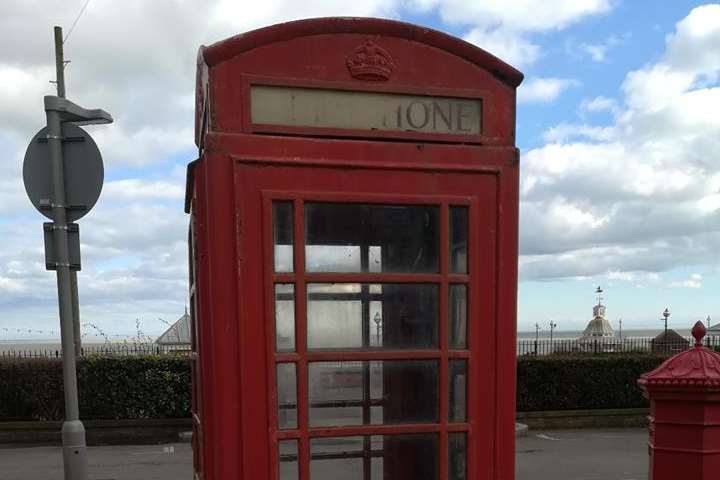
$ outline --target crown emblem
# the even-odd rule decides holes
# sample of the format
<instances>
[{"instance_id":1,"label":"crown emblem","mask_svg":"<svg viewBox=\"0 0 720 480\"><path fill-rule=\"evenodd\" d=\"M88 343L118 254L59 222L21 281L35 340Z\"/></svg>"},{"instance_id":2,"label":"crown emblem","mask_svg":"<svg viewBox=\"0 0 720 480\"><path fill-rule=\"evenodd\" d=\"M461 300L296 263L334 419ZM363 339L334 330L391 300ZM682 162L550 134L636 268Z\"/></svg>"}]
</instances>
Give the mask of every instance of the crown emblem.
<instances>
[{"instance_id":1,"label":"crown emblem","mask_svg":"<svg viewBox=\"0 0 720 480\"><path fill-rule=\"evenodd\" d=\"M394 63L388 52L368 39L365 43L356 48L348 58L346 63L352 77L363 80L378 81L389 79L394 67Z\"/></svg>"}]
</instances>

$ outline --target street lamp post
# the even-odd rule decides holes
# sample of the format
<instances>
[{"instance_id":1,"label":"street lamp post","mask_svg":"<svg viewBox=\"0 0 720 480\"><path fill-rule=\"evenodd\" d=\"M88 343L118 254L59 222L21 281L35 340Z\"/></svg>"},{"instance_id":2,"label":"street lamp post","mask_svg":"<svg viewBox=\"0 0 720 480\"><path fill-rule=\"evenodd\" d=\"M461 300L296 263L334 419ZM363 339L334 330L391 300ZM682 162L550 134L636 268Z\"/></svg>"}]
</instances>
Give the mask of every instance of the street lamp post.
<instances>
[{"instance_id":1,"label":"street lamp post","mask_svg":"<svg viewBox=\"0 0 720 480\"><path fill-rule=\"evenodd\" d=\"M535 326L535 356L537 356L538 352L539 333L540 327L538 323L536 321Z\"/></svg>"},{"instance_id":2,"label":"street lamp post","mask_svg":"<svg viewBox=\"0 0 720 480\"><path fill-rule=\"evenodd\" d=\"M558 325L551 320L549 324L550 326L550 341L552 345L553 337L553 332L554 330L557 326Z\"/></svg>"},{"instance_id":3,"label":"street lamp post","mask_svg":"<svg viewBox=\"0 0 720 480\"><path fill-rule=\"evenodd\" d=\"M380 347L380 331L382 322L382 318L379 312L376 312L375 316L374 316L373 320L376 326L376 346Z\"/></svg>"},{"instance_id":4,"label":"street lamp post","mask_svg":"<svg viewBox=\"0 0 720 480\"><path fill-rule=\"evenodd\" d=\"M706 340L708 348L709 347L714 343L712 339L716 338L715 337L715 336L710 334L706 336ZM706 319L708 333L709 333L711 325L711 317L708 315Z\"/></svg>"},{"instance_id":5,"label":"street lamp post","mask_svg":"<svg viewBox=\"0 0 720 480\"><path fill-rule=\"evenodd\" d=\"M662 344L663 348L663 349L666 353L670 348L668 344L667 332L668 320L670 313L667 307L666 307L662 313L664 324L664 335Z\"/></svg>"}]
</instances>

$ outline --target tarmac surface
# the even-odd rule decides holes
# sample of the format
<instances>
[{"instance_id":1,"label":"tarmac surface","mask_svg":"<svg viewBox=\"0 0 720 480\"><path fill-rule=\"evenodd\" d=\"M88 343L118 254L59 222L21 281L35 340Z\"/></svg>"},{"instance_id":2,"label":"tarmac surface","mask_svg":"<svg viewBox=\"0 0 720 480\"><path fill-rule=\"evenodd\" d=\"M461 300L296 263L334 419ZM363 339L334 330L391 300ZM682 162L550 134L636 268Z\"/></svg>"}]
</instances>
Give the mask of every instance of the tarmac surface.
<instances>
[{"instance_id":1,"label":"tarmac surface","mask_svg":"<svg viewBox=\"0 0 720 480\"><path fill-rule=\"evenodd\" d=\"M648 429L569 430L529 431L527 437L517 439L516 448L516 480L648 480Z\"/></svg>"},{"instance_id":2,"label":"tarmac surface","mask_svg":"<svg viewBox=\"0 0 720 480\"><path fill-rule=\"evenodd\" d=\"M570 430L530 431L526 437L517 438L516 450L517 480L647 480L647 429L609 429L605 430ZM90 480L191 480L192 451L188 442L170 445L114 446L88 447ZM57 447L13 447L0 449L0 480L63 480L61 450Z\"/></svg>"},{"instance_id":3,"label":"tarmac surface","mask_svg":"<svg viewBox=\"0 0 720 480\"><path fill-rule=\"evenodd\" d=\"M169 445L107 446L88 447L88 466L89 480L192 480L192 451L189 442ZM0 480L63 480L62 450L58 447L23 447L21 448L0 448Z\"/></svg>"}]
</instances>

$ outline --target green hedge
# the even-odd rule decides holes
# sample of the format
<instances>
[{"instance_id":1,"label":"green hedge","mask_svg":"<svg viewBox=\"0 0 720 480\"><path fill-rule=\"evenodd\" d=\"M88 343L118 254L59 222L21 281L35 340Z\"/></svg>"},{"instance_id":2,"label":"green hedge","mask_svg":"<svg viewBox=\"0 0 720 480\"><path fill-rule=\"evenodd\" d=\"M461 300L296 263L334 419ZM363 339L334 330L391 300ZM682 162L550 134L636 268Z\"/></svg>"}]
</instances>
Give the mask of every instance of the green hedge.
<instances>
[{"instance_id":1,"label":"green hedge","mask_svg":"<svg viewBox=\"0 0 720 480\"><path fill-rule=\"evenodd\" d=\"M645 354L606 354L589 356L584 355L550 356L518 359L517 404L518 411L621 408L636 408L648 406L648 402L643 397L636 383L641 374L654 369L663 361L662 357Z\"/></svg>"},{"instance_id":2,"label":"green hedge","mask_svg":"<svg viewBox=\"0 0 720 480\"><path fill-rule=\"evenodd\" d=\"M143 357L87 357L78 361L78 379L81 415L85 419L181 418L190 416L190 370L188 359L169 356L147 356ZM61 361L53 359L16 359L0 361L0 419L5 421L18 420L59 420L63 418L64 408Z\"/></svg>"},{"instance_id":3,"label":"green hedge","mask_svg":"<svg viewBox=\"0 0 720 480\"><path fill-rule=\"evenodd\" d=\"M663 359L649 355L606 354L594 356L552 356L518 359L518 411L617 408L631 408L648 406L635 383L641 373L653 370ZM186 358L167 356L149 356L144 357L90 357L81 359L78 364L78 372L81 412L84 419L181 418L190 416L189 363ZM0 360L0 420L61 420L63 415L62 366L58 359Z\"/></svg>"}]
</instances>

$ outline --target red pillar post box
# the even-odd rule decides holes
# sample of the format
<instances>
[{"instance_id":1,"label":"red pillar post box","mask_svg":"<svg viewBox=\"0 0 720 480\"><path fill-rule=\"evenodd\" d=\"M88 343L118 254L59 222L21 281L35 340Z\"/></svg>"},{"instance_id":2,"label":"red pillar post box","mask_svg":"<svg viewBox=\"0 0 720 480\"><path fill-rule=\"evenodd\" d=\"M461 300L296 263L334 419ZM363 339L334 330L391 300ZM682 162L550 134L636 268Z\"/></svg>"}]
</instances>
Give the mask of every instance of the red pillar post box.
<instances>
[{"instance_id":1,"label":"red pillar post box","mask_svg":"<svg viewBox=\"0 0 720 480\"><path fill-rule=\"evenodd\" d=\"M515 146L515 93L523 74L465 41L429 29L387 20L332 18L292 22L248 32L199 50L196 97L196 140L200 156L188 169L186 207L190 215L190 301L192 320L193 430L196 480L513 480L514 457L518 187L518 151Z\"/></svg>"},{"instance_id":2,"label":"red pillar post box","mask_svg":"<svg viewBox=\"0 0 720 480\"><path fill-rule=\"evenodd\" d=\"M720 355L701 345L707 329L698 321L691 332L696 340L695 347L670 358L653 371L642 375L638 383L651 403L649 448L650 460L649 480L675 480L685 478L695 480L715 480L720 478Z\"/></svg>"}]
</instances>

